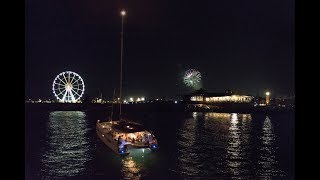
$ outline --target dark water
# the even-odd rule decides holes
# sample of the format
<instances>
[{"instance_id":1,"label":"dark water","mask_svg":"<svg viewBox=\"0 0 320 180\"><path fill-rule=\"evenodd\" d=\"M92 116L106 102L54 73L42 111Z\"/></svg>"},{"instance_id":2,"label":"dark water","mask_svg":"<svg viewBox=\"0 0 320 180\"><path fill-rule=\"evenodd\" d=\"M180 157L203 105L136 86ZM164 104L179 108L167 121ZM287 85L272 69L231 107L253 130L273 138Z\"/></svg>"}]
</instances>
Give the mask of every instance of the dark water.
<instances>
[{"instance_id":1,"label":"dark water","mask_svg":"<svg viewBox=\"0 0 320 180\"><path fill-rule=\"evenodd\" d=\"M270 114L247 114L225 113L201 113L161 112L128 114L131 119L142 123L157 136L160 147L159 152L150 152L139 149L134 151L127 157L119 157L99 140L95 132L95 124L97 119L103 120L107 118L108 112L101 112L59 111L49 112L38 110L26 110L26 128L26 155L26 166L25 175L27 180L49 179L186 179L294 179L294 113Z\"/></svg>"}]
</instances>

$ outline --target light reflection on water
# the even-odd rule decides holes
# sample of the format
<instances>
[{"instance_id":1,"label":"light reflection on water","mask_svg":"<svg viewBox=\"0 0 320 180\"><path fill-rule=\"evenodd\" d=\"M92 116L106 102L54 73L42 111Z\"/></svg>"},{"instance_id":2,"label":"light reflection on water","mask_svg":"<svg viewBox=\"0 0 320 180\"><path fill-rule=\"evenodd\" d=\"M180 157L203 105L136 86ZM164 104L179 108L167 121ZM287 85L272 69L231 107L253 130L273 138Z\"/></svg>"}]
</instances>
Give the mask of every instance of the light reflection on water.
<instances>
[{"instance_id":1,"label":"light reflection on water","mask_svg":"<svg viewBox=\"0 0 320 180\"><path fill-rule=\"evenodd\" d=\"M178 146L179 144L180 148L178 148L178 155L179 153L178 162L178 172L181 172L182 175L186 175L187 176L197 174L199 173L199 168L195 165L200 163L196 162L198 161L197 154L197 150L194 145L196 140L196 134L195 129L196 127L197 117L200 116L200 113L193 112L193 118L190 118L186 120L185 121L182 128L178 131L179 137Z\"/></svg>"},{"instance_id":2,"label":"light reflection on water","mask_svg":"<svg viewBox=\"0 0 320 180\"><path fill-rule=\"evenodd\" d=\"M231 115L228 139L227 154L226 158L227 162L227 166L228 166L231 173L232 177L236 177L239 179L244 179L247 177L241 177L241 174L249 174L247 167L250 161L250 152L248 146L249 148L249 137L251 129L250 128L251 115L249 114L242 114L232 113Z\"/></svg>"},{"instance_id":3,"label":"light reflection on water","mask_svg":"<svg viewBox=\"0 0 320 180\"><path fill-rule=\"evenodd\" d=\"M235 113L233 113L231 117L231 122L230 120L231 125L229 128L229 133L230 131L229 138L230 138L227 149L228 154L227 161L229 168L233 175L239 175L239 170L241 163L242 162L238 160L241 160L240 154L241 148L240 130L238 126L238 115Z\"/></svg>"},{"instance_id":4,"label":"light reflection on water","mask_svg":"<svg viewBox=\"0 0 320 180\"><path fill-rule=\"evenodd\" d=\"M276 147L273 146L276 140L276 136L273 131L273 126L271 120L267 115L263 123L261 140L263 145L260 149L260 154L258 164L260 166L259 170L259 174L261 178L266 179L271 179L269 178L276 175L280 176L283 176L283 172L281 170L277 169L278 162L276 159Z\"/></svg>"},{"instance_id":5,"label":"light reflection on water","mask_svg":"<svg viewBox=\"0 0 320 180\"><path fill-rule=\"evenodd\" d=\"M276 147L273 143L276 137L272 129L272 125L270 119L266 118L263 125L263 135L260 139L260 144L259 149L254 148L256 142L252 141L252 118L251 114L227 113L192 113L192 118L186 119L182 126L178 132L178 163L177 170L181 176L189 178L196 177L203 177L234 178L239 179L256 178L256 176L272 178L279 175L280 170L276 170L278 162L276 161L275 152ZM257 152L260 152L260 159L256 160L252 157L255 157ZM255 164L263 166L256 172Z\"/></svg>"},{"instance_id":6,"label":"light reflection on water","mask_svg":"<svg viewBox=\"0 0 320 180\"><path fill-rule=\"evenodd\" d=\"M141 178L141 174L140 173L141 167L139 167L135 161L134 161L132 156L126 156L122 161L123 167L121 171L123 174L123 178L126 179L139 179Z\"/></svg>"},{"instance_id":7,"label":"light reflection on water","mask_svg":"<svg viewBox=\"0 0 320 180\"><path fill-rule=\"evenodd\" d=\"M283 153L279 155L279 139L286 140L284 136L278 132L284 128L279 128L280 121L278 116L267 117L263 115L231 113L195 113L180 115L162 115L156 114L151 121L159 123L153 127L161 127L156 131L160 146L159 152L155 153L140 149L132 150L129 156L123 157L118 156L104 144L100 140L96 135L95 128L96 115L77 111L69 112L56 111L51 113L43 126L46 132L45 142L40 141L44 144L39 144L41 149L40 154L35 153L32 157L38 157L40 161L39 170L35 169L31 172L44 179L79 179L133 179L162 178L162 176L189 179L268 179L287 176L287 172L282 171L279 164L284 162ZM39 128L30 129L39 132ZM162 121L167 117L169 121ZM38 161L32 161L34 165ZM34 138L27 141L32 142ZM282 146L280 150L285 151ZM34 180L37 178L29 178Z\"/></svg>"},{"instance_id":8,"label":"light reflection on water","mask_svg":"<svg viewBox=\"0 0 320 180\"><path fill-rule=\"evenodd\" d=\"M130 154L127 156L122 158L121 163L121 179L140 179L147 175L148 171L148 168L152 167L157 161L156 158L156 154L149 149L148 148L144 148L142 149L130 149Z\"/></svg>"},{"instance_id":9,"label":"light reflection on water","mask_svg":"<svg viewBox=\"0 0 320 180\"><path fill-rule=\"evenodd\" d=\"M89 148L89 144L88 140L86 136L88 129L86 125L85 113L80 111L55 111L50 113L49 118L47 133L47 148L43 149L43 152L41 160L41 171L45 179L79 175L85 170L87 161L90 161L90 157L88 154Z\"/></svg>"},{"instance_id":10,"label":"light reflection on water","mask_svg":"<svg viewBox=\"0 0 320 180\"><path fill-rule=\"evenodd\" d=\"M97 169L101 169L95 174L103 175L107 175L108 179L131 179L135 180L138 179L142 179L149 175L150 171L155 164L159 163L159 159L157 153L153 152L149 149L129 149L130 154L126 156L121 156L115 153L107 146L98 140L98 144L97 148L98 152L96 159L98 163L96 167ZM94 179L96 178L91 178Z\"/></svg>"}]
</instances>

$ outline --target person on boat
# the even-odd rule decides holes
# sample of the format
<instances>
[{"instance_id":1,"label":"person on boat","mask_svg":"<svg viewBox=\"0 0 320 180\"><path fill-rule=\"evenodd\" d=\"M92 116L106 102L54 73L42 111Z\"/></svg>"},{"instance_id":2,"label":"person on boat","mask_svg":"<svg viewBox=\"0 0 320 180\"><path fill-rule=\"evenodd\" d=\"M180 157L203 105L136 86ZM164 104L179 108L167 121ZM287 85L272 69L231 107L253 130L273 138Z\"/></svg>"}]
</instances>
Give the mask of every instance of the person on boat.
<instances>
[{"instance_id":1,"label":"person on boat","mask_svg":"<svg viewBox=\"0 0 320 180\"><path fill-rule=\"evenodd\" d=\"M157 143L157 141L154 135L152 135L151 138L151 142L153 143Z\"/></svg>"},{"instance_id":2,"label":"person on boat","mask_svg":"<svg viewBox=\"0 0 320 180\"><path fill-rule=\"evenodd\" d=\"M121 136L119 136L118 139L118 143L120 146L121 142Z\"/></svg>"},{"instance_id":3,"label":"person on boat","mask_svg":"<svg viewBox=\"0 0 320 180\"><path fill-rule=\"evenodd\" d=\"M137 138L140 143L142 140L142 136L139 134Z\"/></svg>"},{"instance_id":4,"label":"person on boat","mask_svg":"<svg viewBox=\"0 0 320 180\"><path fill-rule=\"evenodd\" d=\"M148 139L147 134L144 133L143 136L142 142L146 145L147 145Z\"/></svg>"}]
</instances>

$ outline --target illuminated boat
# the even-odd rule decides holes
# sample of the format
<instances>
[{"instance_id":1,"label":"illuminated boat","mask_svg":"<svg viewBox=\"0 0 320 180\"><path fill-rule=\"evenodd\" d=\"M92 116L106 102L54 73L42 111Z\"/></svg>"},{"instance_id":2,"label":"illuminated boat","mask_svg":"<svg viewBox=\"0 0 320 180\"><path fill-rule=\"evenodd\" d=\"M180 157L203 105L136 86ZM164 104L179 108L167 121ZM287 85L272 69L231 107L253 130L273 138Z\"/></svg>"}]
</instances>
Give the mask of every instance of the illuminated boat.
<instances>
[{"instance_id":1,"label":"illuminated boat","mask_svg":"<svg viewBox=\"0 0 320 180\"><path fill-rule=\"evenodd\" d=\"M145 128L140 124L133 122L123 120L117 121L112 121L102 122L101 123L99 119L96 124L96 128L97 134L104 144L105 144L115 152L120 155L127 155L130 153L130 149L135 149L142 148L149 149L153 151L158 149L158 144L157 140L153 134L149 131L145 130Z\"/></svg>"},{"instance_id":2,"label":"illuminated boat","mask_svg":"<svg viewBox=\"0 0 320 180\"><path fill-rule=\"evenodd\" d=\"M153 134L146 130L144 128L142 125L134 122L123 120L115 120L117 121L112 120L113 114L113 105L109 122L100 122L100 120L97 120L96 127L96 131L98 136L102 141L105 144L118 154L122 155L126 155L130 154L129 149L134 148L134 149L141 148L146 149L157 150L158 146L157 140ZM122 100L121 96L122 88L122 56L123 52L122 47L121 49L121 57L120 86L119 90L120 90L119 96L118 100L119 100L119 119L121 119L122 112L121 109ZM123 9L121 12L122 22L126 13ZM121 43L121 47L123 42L123 22L122 24ZM115 90L114 95L115 97Z\"/></svg>"}]
</instances>

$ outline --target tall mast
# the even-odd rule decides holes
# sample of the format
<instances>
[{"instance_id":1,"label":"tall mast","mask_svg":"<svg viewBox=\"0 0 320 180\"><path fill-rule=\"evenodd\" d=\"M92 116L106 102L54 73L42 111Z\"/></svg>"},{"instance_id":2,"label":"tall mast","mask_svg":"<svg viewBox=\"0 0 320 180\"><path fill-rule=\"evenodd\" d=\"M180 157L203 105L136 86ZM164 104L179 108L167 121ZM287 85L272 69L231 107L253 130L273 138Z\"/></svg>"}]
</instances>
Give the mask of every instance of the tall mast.
<instances>
[{"instance_id":1,"label":"tall mast","mask_svg":"<svg viewBox=\"0 0 320 180\"><path fill-rule=\"evenodd\" d=\"M113 118L114 104L114 103L113 101L112 103L112 107L111 116L111 121ZM112 101L116 100L115 99L115 95L116 89L114 89L114 91Z\"/></svg>"},{"instance_id":2,"label":"tall mast","mask_svg":"<svg viewBox=\"0 0 320 180\"><path fill-rule=\"evenodd\" d=\"M126 14L126 12L127 11L123 10L121 12L122 21L121 22L121 54L120 61L121 59L120 66L120 86L119 101L120 105L119 103L119 110L120 108L119 114L119 118L120 118L122 111L121 107L122 101L122 71L123 55L123 30L124 18Z\"/></svg>"}]
</instances>

